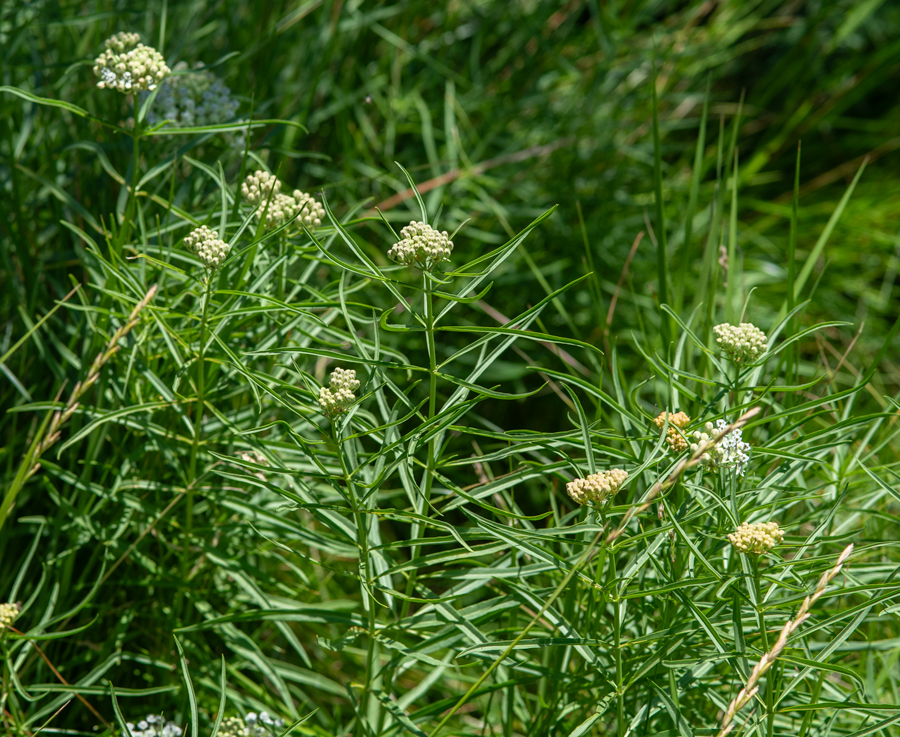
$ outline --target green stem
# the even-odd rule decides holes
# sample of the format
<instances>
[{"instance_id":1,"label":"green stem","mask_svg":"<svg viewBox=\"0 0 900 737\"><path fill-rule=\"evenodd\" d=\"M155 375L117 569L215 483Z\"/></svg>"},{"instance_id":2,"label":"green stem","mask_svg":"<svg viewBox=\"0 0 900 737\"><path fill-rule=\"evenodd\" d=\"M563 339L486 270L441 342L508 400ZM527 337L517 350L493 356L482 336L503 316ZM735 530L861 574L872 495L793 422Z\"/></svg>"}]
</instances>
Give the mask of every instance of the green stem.
<instances>
[{"instance_id":1,"label":"green stem","mask_svg":"<svg viewBox=\"0 0 900 737\"><path fill-rule=\"evenodd\" d=\"M185 538L182 549L182 581L186 581L188 564L190 556L189 547L193 524L193 507L198 458L205 399L205 364L206 331L210 293L212 282L212 273L207 273L205 284L199 339L199 343L197 363L197 399L195 405L193 428L193 439L191 449L188 482L186 489Z\"/></svg>"},{"instance_id":2,"label":"green stem","mask_svg":"<svg viewBox=\"0 0 900 737\"><path fill-rule=\"evenodd\" d=\"M367 734L363 718L367 715L372 682L375 645L375 608L377 604L372 588L373 583L368 536L368 521L363 515L342 447L342 437L336 421L332 418L332 436L337 446L343 477L356 526L357 538L361 561L360 570L362 594L367 603L368 623L368 640L364 685L360 706L360 717L357 722L357 734Z\"/></svg>"},{"instance_id":3,"label":"green stem","mask_svg":"<svg viewBox=\"0 0 900 737\"><path fill-rule=\"evenodd\" d=\"M613 618L616 677L617 707L617 737L623 737L626 729L624 703L624 695L623 688L624 684L621 642L621 632L622 616L621 604L617 592L613 604L614 611ZM610 568L610 583L616 580L615 554L611 550L609 554Z\"/></svg>"},{"instance_id":4,"label":"green stem","mask_svg":"<svg viewBox=\"0 0 900 737\"><path fill-rule=\"evenodd\" d=\"M433 285L426 273L424 277L424 293L427 349L429 358L429 399L427 420L431 420L435 416L437 399L437 368L435 338L435 322L433 302ZM427 516L429 507L436 461L438 437L434 433L429 442L426 469L423 484L423 495L424 499L421 514ZM415 586L416 570L412 568L407 584L406 591L407 597L411 596ZM417 522L412 526L412 539L418 539L424 532L424 524ZM412 563L420 555L421 544L413 544L410 555ZM403 605L401 620L407 616L410 602L406 600Z\"/></svg>"},{"instance_id":5,"label":"green stem","mask_svg":"<svg viewBox=\"0 0 900 737\"><path fill-rule=\"evenodd\" d=\"M769 652L768 632L766 628L761 587L760 556L751 556L755 597L755 605L759 629L761 634L762 648L763 652ZM767 737L773 737L774 723L774 673L767 674L764 695L767 712Z\"/></svg>"},{"instance_id":6,"label":"green stem","mask_svg":"<svg viewBox=\"0 0 900 737\"><path fill-rule=\"evenodd\" d=\"M137 97L134 99L134 129L132 133L133 143L133 155L131 184L124 217L116 239L117 247L117 256L121 257L122 248L130 237L135 205L139 174L140 149L139 144L141 136L141 128L138 118L138 110Z\"/></svg>"}]
</instances>

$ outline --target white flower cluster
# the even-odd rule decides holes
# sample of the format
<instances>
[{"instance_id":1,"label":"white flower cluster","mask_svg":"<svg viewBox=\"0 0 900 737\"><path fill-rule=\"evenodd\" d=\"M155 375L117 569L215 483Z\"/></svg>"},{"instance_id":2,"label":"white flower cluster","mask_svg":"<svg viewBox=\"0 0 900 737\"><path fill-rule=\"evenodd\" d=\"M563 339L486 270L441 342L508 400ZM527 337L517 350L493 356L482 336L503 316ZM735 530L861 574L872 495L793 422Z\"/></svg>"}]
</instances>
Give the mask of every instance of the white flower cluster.
<instances>
[{"instance_id":1,"label":"white flower cluster","mask_svg":"<svg viewBox=\"0 0 900 737\"><path fill-rule=\"evenodd\" d=\"M716 470L720 468L733 468L738 475L744 475L746 465L749 461L750 445L742 440L742 429L736 429L723 438L717 445L710 449L701 456L701 464L708 470ZM707 422L705 426L705 432L694 432L693 436L695 441L691 446L691 451L695 452L700 444L708 441L712 437L721 435L728 424L724 420L718 419L715 428L711 422Z\"/></svg>"},{"instance_id":2,"label":"white flower cluster","mask_svg":"<svg viewBox=\"0 0 900 737\"><path fill-rule=\"evenodd\" d=\"M266 710L257 714L253 712L248 713L243 719L239 717L230 717L224 720L218 733L219 737L268 737L284 727L284 721L278 718L273 718Z\"/></svg>"},{"instance_id":3,"label":"white flower cluster","mask_svg":"<svg viewBox=\"0 0 900 737\"><path fill-rule=\"evenodd\" d=\"M577 478L567 484L566 488L569 495L577 504L582 505L589 501L602 502L615 495L628 476L627 471L615 468L591 474L585 478Z\"/></svg>"},{"instance_id":4,"label":"white flower cluster","mask_svg":"<svg viewBox=\"0 0 900 737\"><path fill-rule=\"evenodd\" d=\"M389 258L402 264L415 266L424 271L432 271L437 264L448 260L453 248L453 243L449 238L449 234L445 231L437 231L425 222L410 221L409 225L401 229L402 239L391 247L388 252Z\"/></svg>"},{"instance_id":5,"label":"white flower cluster","mask_svg":"<svg viewBox=\"0 0 900 737\"><path fill-rule=\"evenodd\" d=\"M19 614L20 610L19 605L12 603L4 603L0 605L0 631L12 625Z\"/></svg>"},{"instance_id":6,"label":"white flower cluster","mask_svg":"<svg viewBox=\"0 0 900 737\"><path fill-rule=\"evenodd\" d=\"M669 428L668 426L666 440L671 449L678 454L688 448L688 442L679 430L684 428L690 421L689 417L685 412L669 413L663 412L653 420L661 430L665 425L667 413L668 415Z\"/></svg>"},{"instance_id":7,"label":"white flower cluster","mask_svg":"<svg viewBox=\"0 0 900 737\"><path fill-rule=\"evenodd\" d=\"M187 127L211 125L224 123L234 118L240 103L231 96L230 90L210 71L188 71L187 62L180 62L173 67L173 72L187 72L168 77L162 84L152 105L147 113L147 122L152 125L168 120L173 127ZM141 103L149 96L149 92L142 92L140 97ZM203 67L202 63L198 62L195 67Z\"/></svg>"},{"instance_id":8,"label":"white flower cluster","mask_svg":"<svg viewBox=\"0 0 900 737\"><path fill-rule=\"evenodd\" d=\"M217 234L206 226L202 225L184 238L185 247L198 256L206 268L213 270L218 269L224 262L232 246L218 238Z\"/></svg>"},{"instance_id":9,"label":"white flower cluster","mask_svg":"<svg viewBox=\"0 0 900 737\"><path fill-rule=\"evenodd\" d=\"M777 545L783 542L784 534L776 521L764 523L743 523L732 533L728 535L728 539L735 548L748 555L761 555L770 551Z\"/></svg>"},{"instance_id":10,"label":"white flower cluster","mask_svg":"<svg viewBox=\"0 0 900 737\"><path fill-rule=\"evenodd\" d=\"M180 737L183 732L182 728L178 726L173 722L166 722L161 715L149 715L135 725L134 723L127 722L128 737Z\"/></svg>"},{"instance_id":11,"label":"white flower cluster","mask_svg":"<svg viewBox=\"0 0 900 737\"><path fill-rule=\"evenodd\" d=\"M324 207L310 195L295 189L290 196L279 193L282 184L275 176L263 171L258 171L247 177L241 188L242 197L248 204L257 207L255 215L258 221L265 215L265 229L272 230L295 218L304 223L311 231L320 225L325 215Z\"/></svg>"},{"instance_id":12,"label":"white flower cluster","mask_svg":"<svg viewBox=\"0 0 900 737\"><path fill-rule=\"evenodd\" d=\"M330 388L322 387L319 393L318 401L324 414L329 417L334 417L344 412L356 397L354 393L359 387L360 383L356 378L356 370L346 370L337 367L330 376Z\"/></svg>"},{"instance_id":13,"label":"white flower cluster","mask_svg":"<svg viewBox=\"0 0 900 737\"><path fill-rule=\"evenodd\" d=\"M714 327L715 338L718 346L735 364L742 364L753 362L767 350L767 335L751 323L741 323L738 327L725 323Z\"/></svg>"},{"instance_id":14,"label":"white flower cluster","mask_svg":"<svg viewBox=\"0 0 900 737\"><path fill-rule=\"evenodd\" d=\"M94 74L101 80L97 83L98 89L110 88L125 93L147 90L152 90L169 75L170 71L161 54L154 49L139 43L139 34L120 32L105 41L106 48L94 62Z\"/></svg>"}]
</instances>

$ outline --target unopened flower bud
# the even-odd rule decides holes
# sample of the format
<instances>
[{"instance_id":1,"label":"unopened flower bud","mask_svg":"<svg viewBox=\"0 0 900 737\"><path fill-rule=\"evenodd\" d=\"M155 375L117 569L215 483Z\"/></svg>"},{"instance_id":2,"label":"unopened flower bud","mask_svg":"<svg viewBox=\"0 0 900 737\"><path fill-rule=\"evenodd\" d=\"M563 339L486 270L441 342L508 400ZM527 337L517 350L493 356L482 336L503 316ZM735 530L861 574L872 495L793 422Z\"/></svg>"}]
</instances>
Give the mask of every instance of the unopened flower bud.
<instances>
[{"instance_id":1,"label":"unopened flower bud","mask_svg":"<svg viewBox=\"0 0 900 737\"><path fill-rule=\"evenodd\" d=\"M728 534L728 539L735 548L748 555L761 555L770 551L777 545L783 542L784 535L777 522L772 521L765 523L744 523L737 528L734 533Z\"/></svg>"},{"instance_id":2,"label":"unopened flower bud","mask_svg":"<svg viewBox=\"0 0 900 737\"><path fill-rule=\"evenodd\" d=\"M189 250L197 255L207 269L216 270L223 264L231 248L230 244L219 239L215 232L203 225L193 231L184 238L184 244Z\"/></svg>"},{"instance_id":3,"label":"unopened flower bud","mask_svg":"<svg viewBox=\"0 0 900 737\"><path fill-rule=\"evenodd\" d=\"M616 468L591 474L585 478L577 478L566 485L569 496L577 503L582 505L589 501L603 502L615 495L628 476L627 471Z\"/></svg>"},{"instance_id":4,"label":"unopened flower bud","mask_svg":"<svg viewBox=\"0 0 900 737\"><path fill-rule=\"evenodd\" d=\"M767 338L765 334L751 323L742 323L737 327L726 323L713 327L717 344L724 353L736 364L751 363L767 351Z\"/></svg>"}]
</instances>

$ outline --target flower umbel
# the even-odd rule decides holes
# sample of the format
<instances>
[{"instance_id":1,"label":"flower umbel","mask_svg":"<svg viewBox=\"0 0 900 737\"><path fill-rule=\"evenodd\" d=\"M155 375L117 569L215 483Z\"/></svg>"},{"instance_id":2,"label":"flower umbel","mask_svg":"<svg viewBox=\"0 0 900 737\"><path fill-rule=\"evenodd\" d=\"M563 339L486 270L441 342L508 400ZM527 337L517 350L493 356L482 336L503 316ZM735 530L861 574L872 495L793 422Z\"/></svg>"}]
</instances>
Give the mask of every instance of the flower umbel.
<instances>
[{"instance_id":1,"label":"flower umbel","mask_svg":"<svg viewBox=\"0 0 900 737\"><path fill-rule=\"evenodd\" d=\"M12 603L4 603L0 605L0 632L5 629L11 626L19 614L20 608L18 604Z\"/></svg>"},{"instance_id":2,"label":"flower umbel","mask_svg":"<svg viewBox=\"0 0 900 737\"><path fill-rule=\"evenodd\" d=\"M218 733L219 737L249 737L250 734L243 719L239 717L229 717L224 719Z\"/></svg>"},{"instance_id":3,"label":"flower umbel","mask_svg":"<svg viewBox=\"0 0 900 737\"><path fill-rule=\"evenodd\" d=\"M249 737L268 737L274 734L284 726L283 720L272 717L267 711L261 711L258 715L253 712L248 713L244 719L246 726Z\"/></svg>"},{"instance_id":4,"label":"flower umbel","mask_svg":"<svg viewBox=\"0 0 900 737\"><path fill-rule=\"evenodd\" d=\"M749 453L752 447L747 443L742 441L742 429L736 429L723 438L718 444L701 456L701 465L708 470L716 470L720 468L733 468L738 475L744 475L746 465L749 461ZM710 421L705 424L705 432L693 432L695 442L691 444L691 451L696 451L699 445L707 441L714 435L720 435L729 424L720 418L714 427Z\"/></svg>"},{"instance_id":5,"label":"flower umbel","mask_svg":"<svg viewBox=\"0 0 900 737\"><path fill-rule=\"evenodd\" d=\"M589 501L603 502L615 495L628 476L627 471L616 468L591 474L585 478L577 478L567 484L566 488L569 495L577 504L582 505Z\"/></svg>"},{"instance_id":6,"label":"flower umbel","mask_svg":"<svg viewBox=\"0 0 900 737\"><path fill-rule=\"evenodd\" d=\"M216 233L203 224L184 238L184 244L190 251L197 255L207 269L216 270L223 264L232 246L217 237Z\"/></svg>"},{"instance_id":7,"label":"flower umbel","mask_svg":"<svg viewBox=\"0 0 900 737\"><path fill-rule=\"evenodd\" d=\"M783 542L784 535L777 522L772 521L765 523L743 523L732 533L728 535L728 539L735 548L748 555L761 555L770 551L777 545Z\"/></svg>"},{"instance_id":8,"label":"flower umbel","mask_svg":"<svg viewBox=\"0 0 900 737\"><path fill-rule=\"evenodd\" d=\"M173 722L165 722L164 718L160 715L149 715L136 724L129 722L125 723L128 731L128 737L180 737L183 732L182 728L177 725Z\"/></svg>"},{"instance_id":9,"label":"flower umbel","mask_svg":"<svg viewBox=\"0 0 900 737\"><path fill-rule=\"evenodd\" d=\"M393 260L406 265L412 265L424 271L431 271L440 263L448 260L454 246L446 231L437 231L429 225L423 222L412 221L401 230L402 239L391 247L388 252L388 256Z\"/></svg>"},{"instance_id":10,"label":"flower umbel","mask_svg":"<svg viewBox=\"0 0 900 737\"><path fill-rule=\"evenodd\" d=\"M147 112L147 122L152 125L168 120L173 127L201 126L224 123L234 117L239 106L239 102L231 96L230 90L211 72L198 70L190 71L186 62L176 63L172 71L184 73L170 76L162 83L153 104ZM141 104L149 96L149 92L142 92L140 96Z\"/></svg>"},{"instance_id":11,"label":"flower umbel","mask_svg":"<svg viewBox=\"0 0 900 737\"><path fill-rule=\"evenodd\" d=\"M257 207L255 218L260 221L265 213L265 230L272 230L295 218L301 221L311 230L320 225L325 214L324 207L310 195L295 189L290 196L279 192L283 184L274 176L263 171L258 171L247 177L241 188L242 197L249 204Z\"/></svg>"},{"instance_id":12,"label":"flower umbel","mask_svg":"<svg viewBox=\"0 0 900 737\"><path fill-rule=\"evenodd\" d=\"M718 346L733 362L740 365L755 361L760 356L767 351L767 335L751 323L742 323L738 326L733 326L727 323L723 323L714 327L715 338Z\"/></svg>"},{"instance_id":13,"label":"flower umbel","mask_svg":"<svg viewBox=\"0 0 900 737\"><path fill-rule=\"evenodd\" d=\"M330 388L322 387L319 393L318 401L324 414L329 418L333 418L345 412L347 408L356 398L354 392L359 388L360 383L356 378L356 370L346 370L337 367L332 373L330 379Z\"/></svg>"},{"instance_id":14,"label":"flower umbel","mask_svg":"<svg viewBox=\"0 0 900 737\"><path fill-rule=\"evenodd\" d=\"M665 426L667 414L669 425L666 435L666 441L671 449L675 452L678 453L688 448L688 443L684 436L679 430L684 428L690 421L689 416L683 412L671 413L663 412L654 419L655 424L661 429Z\"/></svg>"},{"instance_id":15,"label":"flower umbel","mask_svg":"<svg viewBox=\"0 0 900 737\"><path fill-rule=\"evenodd\" d=\"M110 88L124 93L153 90L171 73L161 54L154 49L139 43L139 35L135 33L120 32L105 41L106 49L96 58L93 69L94 74L101 79L97 84L99 89Z\"/></svg>"}]
</instances>

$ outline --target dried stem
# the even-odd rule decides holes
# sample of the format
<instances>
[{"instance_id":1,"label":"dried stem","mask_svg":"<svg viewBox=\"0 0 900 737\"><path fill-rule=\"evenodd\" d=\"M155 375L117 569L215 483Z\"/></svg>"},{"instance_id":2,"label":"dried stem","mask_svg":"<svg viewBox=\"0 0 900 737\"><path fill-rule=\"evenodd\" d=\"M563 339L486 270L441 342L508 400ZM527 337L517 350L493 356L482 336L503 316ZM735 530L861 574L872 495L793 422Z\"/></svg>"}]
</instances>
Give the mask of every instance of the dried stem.
<instances>
[{"instance_id":1,"label":"dried stem","mask_svg":"<svg viewBox=\"0 0 900 737\"><path fill-rule=\"evenodd\" d=\"M38 460L60 437L60 428L72 415L78 407L80 399L98 379L102 368L120 348L119 341L128 334L137 323L140 312L145 308L157 291L157 285L153 285L133 309L126 323L117 329L104 348L95 358L85 379L77 384L72 391L64 409L57 411L54 415L45 436L37 447L31 460L33 464L25 478L29 478L38 471L40 466Z\"/></svg>"},{"instance_id":2,"label":"dried stem","mask_svg":"<svg viewBox=\"0 0 900 737\"><path fill-rule=\"evenodd\" d=\"M729 705L723 717L717 737L725 737L733 728L734 724L733 720L739 710L749 702L757 693L759 680L770 668L786 646L788 638L796 631L810 615L809 612L813 604L821 597L829 583L836 577L853 550L852 543L839 555L836 565L824 573L820 579L814 592L806 597L793 620L788 620L782 629L777 641L772 649L764 654L752 670L746 684Z\"/></svg>"}]
</instances>

